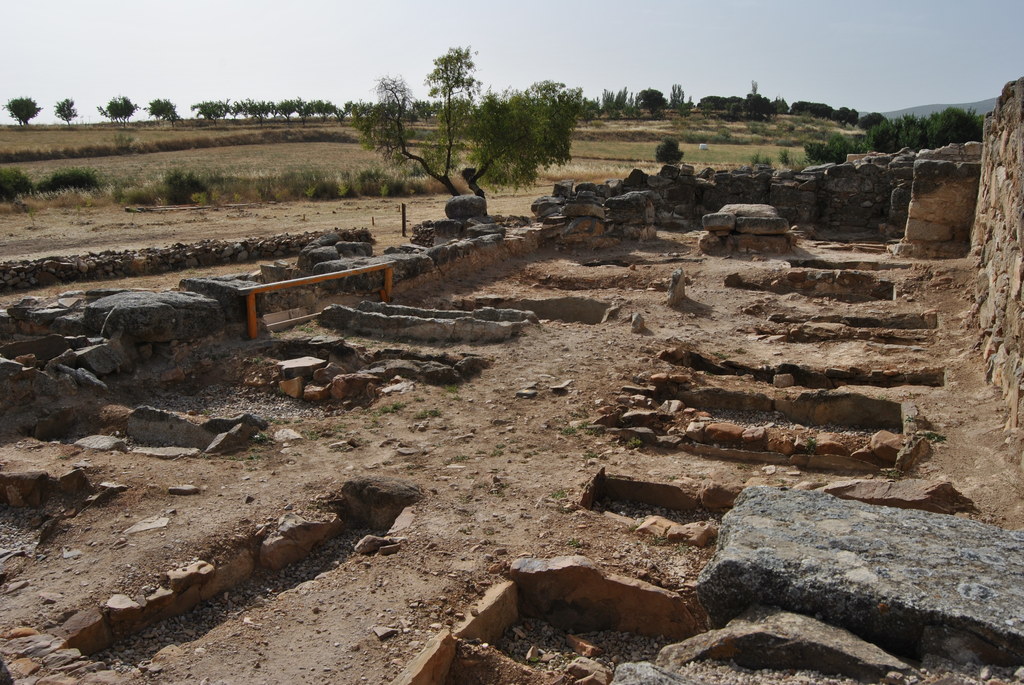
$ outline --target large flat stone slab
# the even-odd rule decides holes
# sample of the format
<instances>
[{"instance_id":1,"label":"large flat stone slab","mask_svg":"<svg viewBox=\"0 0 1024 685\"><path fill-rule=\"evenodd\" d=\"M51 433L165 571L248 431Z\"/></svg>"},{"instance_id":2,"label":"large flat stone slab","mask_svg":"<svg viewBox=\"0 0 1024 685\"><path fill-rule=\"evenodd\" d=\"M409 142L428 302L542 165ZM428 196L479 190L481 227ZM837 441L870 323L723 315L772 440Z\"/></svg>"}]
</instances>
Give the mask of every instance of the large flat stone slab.
<instances>
[{"instance_id":1,"label":"large flat stone slab","mask_svg":"<svg viewBox=\"0 0 1024 685\"><path fill-rule=\"evenodd\" d=\"M919 658L931 652L957 661L977 660L998 665L1024 665L1024 534L948 515L884 507L837 499L824 493L757 487L745 489L731 512L724 517L717 553L699 577L698 594L713 626L723 626L753 604L765 604L816 617L855 634L901 656Z\"/></svg>"},{"instance_id":2,"label":"large flat stone slab","mask_svg":"<svg viewBox=\"0 0 1024 685\"><path fill-rule=\"evenodd\" d=\"M224 312L216 300L193 292L123 292L101 298L87 305L83 310L83 322L87 329L109 338L117 333L123 333L139 341L148 342L167 342L173 340L193 340L219 333L225 326Z\"/></svg>"}]
</instances>

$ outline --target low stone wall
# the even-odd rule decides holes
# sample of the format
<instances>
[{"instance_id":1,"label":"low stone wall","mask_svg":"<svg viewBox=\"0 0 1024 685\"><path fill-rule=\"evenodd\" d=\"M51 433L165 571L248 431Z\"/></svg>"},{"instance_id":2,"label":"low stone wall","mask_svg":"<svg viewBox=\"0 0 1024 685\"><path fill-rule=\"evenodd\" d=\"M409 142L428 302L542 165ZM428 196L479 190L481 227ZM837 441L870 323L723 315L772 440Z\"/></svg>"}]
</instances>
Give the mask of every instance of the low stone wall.
<instances>
[{"instance_id":1,"label":"low stone wall","mask_svg":"<svg viewBox=\"0 0 1024 685\"><path fill-rule=\"evenodd\" d=\"M115 279L225 264L239 263L260 259L279 259L295 255L326 232L309 232L295 235L285 234L260 238L248 238L237 241L206 240L190 244L177 244L164 248L147 248L139 250L113 251L5 262L0 263L0 291L21 290L83 280ZM345 241L373 243L369 229L335 230Z\"/></svg>"},{"instance_id":2,"label":"low stone wall","mask_svg":"<svg viewBox=\"0 0 1024 685\"><path fill-rule=\"evenodd\" d=\"M1021 253L1021 244L1024 239L1024 78L1006 85L993 112L986 118L983 148L980 189L971 242L980 272L977 281L977 314L989 381L1002 389L1009 408L1008 429L1020 427L1022 404L1021 386L1024 381L1024 287L1024 260Z\"/></svg>"}]
</instances>

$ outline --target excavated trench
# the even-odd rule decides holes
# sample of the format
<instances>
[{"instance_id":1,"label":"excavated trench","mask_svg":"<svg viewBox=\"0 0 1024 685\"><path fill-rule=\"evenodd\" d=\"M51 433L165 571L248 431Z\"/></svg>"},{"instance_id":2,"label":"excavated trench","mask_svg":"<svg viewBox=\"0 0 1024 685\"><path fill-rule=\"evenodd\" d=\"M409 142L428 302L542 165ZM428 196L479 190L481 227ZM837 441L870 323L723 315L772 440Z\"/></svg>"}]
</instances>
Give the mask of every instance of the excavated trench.
<instances>
[{"instance_id":1,"label":"excavated trench","mask_svg":"<svg viewBox=\"0 0 1024 685\"><path fill-rule=\"evenodd\" d=\"M151 665L151 658L164 647L196 640L226 622L240 617L245 612L274 601L278 596L335 569L356 552L385 554L399 551L404 539L384 536L408 505L419 501L424 493L416 486L390 479L358 479L347 482L335 493L321 500L335 517L318 523L289 513L282 517L277 527L264 525L251 536L237 538L224 549L223 543L212 543L215 549L201 552L204 558L217 559L213 564L200 560L162 574L156 585L142 587L129 594L112 596L102 607L81 609L62 626L59 633L67 636L67 644L121 672L137 667L155 674L161 667Z\"/></svg>"},{"instance_id":2,"label":"excavated trench","mask_svg":"<svg viewBox=\"0 0 1024 685\"><path fill-rule=\"evenodd\" d=\"M314 550L310 555L278 572L260 569L243 582L203 602L186 613L173 616L123 637L108 649L93 655L94 659L104 661L116 670L125 671L138 666L146 668L154 655L165 647L197 640L227 622L238 619L247 611L271 603L282 594L335 569L353 554L353 545L364 536L373 533L368 529L354 529L345 531Z\"/></svg>"},{"instance_id":3,"label":"excavated trench","mask_svg":"<svg viewBox=\"0 0 1024 685\"><path fill-rule=\"evenodd\" d=\"M539 299L519 299L490 296L475 298L476 305L499 307L532 312L540 319L592 325L604 323L612 316L617 309L610 303L591 298L579 297L566 297Z\"/></svg>"},{"instance_id":4,"label":"excavated trench","mask_svg":"<svg viewBox=\"0 0 1024 685\"><path fill-rule=\"evenodd\" d=\"M865 370L857 367L835 368L816 368L790 363L752 366L726 359L717 362L698 352L681 347L660 353L659 358L679 366L719 376L748 376L759 382L774 383L779 386L794 385L814 389L831 389L851 385L882 387L886 388L908 385L916 385L932 387L941 387L945 385L945 368L915 370L873 369Z\"/></svg>"}]
</instances>

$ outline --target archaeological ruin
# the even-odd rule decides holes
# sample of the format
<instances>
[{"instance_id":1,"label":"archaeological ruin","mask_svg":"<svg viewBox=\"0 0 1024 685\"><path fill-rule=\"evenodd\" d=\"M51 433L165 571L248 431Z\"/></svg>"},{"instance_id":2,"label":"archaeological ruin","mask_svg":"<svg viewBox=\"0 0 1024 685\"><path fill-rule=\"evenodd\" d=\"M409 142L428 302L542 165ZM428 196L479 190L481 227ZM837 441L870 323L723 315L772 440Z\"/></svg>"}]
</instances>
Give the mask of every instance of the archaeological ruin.
<instances>
[{"instance_id":1,"label":"archaeological ruin","mask_svg":"<svg viewBox=\"0 0 1024 685\"><path fill-rule=\"evenodd\" d=\"M454 197L440 217L417 224L409 241L381 248L373 231L355 228L0 262L0 665L0 684L390 682L396 685L793 682L1024 683L1024 396L1024 82L1007 83L979 141L940 149L865 155L797 171L760 166L715 171L680 163L600 183L565 180L531 204L532 217L491 216L482 197ZM140 277L161 277L165 287L135 287Z\"/></svg>"}]
</instances>

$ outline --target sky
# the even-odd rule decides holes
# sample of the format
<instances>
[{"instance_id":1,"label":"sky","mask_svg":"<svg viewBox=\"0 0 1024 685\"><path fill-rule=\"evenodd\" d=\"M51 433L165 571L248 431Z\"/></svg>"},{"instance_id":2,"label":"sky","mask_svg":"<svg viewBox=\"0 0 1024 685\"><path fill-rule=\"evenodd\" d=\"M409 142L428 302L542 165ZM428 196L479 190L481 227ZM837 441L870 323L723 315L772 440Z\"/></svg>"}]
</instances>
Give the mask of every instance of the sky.
<instances>
[{"instance_id":1,"label":"sky","mask_svg":"<svg viewBox=\"0 0 1024 685\"><path fill-rule=\"evenodd\" d=\"M383 76L404 76L418 97L427 98L423 81L434 59L456 45L473 48L479 81L493 90L523 89L540 80L560 81L595 99L605 90L657 88L667 94L674 83L696 102L704 95L745 95L756 80L762 95L884 112L924 104L973 102L997 96L1006 82L1024 77L1024 51L1019 32L1024 23L1024 0L700 0L474 1L218 0L110 0L5 1L0 15L4 28L0 49L0 104L14 97L32 97L44 110L32 123L55 123L54 103L72 97L84 123L103 121L96 108L122 94L144 108L152 99L169 98L186 117L192 104L205 100L325 99L335 103L373 99L374 81ZM2 110L0 124L16 123Z\"/></svg>"}]
</instances>

